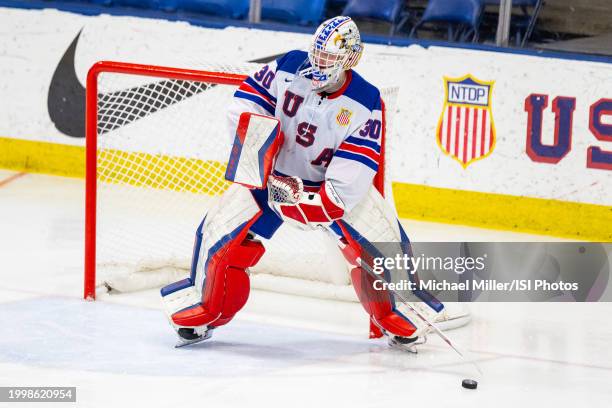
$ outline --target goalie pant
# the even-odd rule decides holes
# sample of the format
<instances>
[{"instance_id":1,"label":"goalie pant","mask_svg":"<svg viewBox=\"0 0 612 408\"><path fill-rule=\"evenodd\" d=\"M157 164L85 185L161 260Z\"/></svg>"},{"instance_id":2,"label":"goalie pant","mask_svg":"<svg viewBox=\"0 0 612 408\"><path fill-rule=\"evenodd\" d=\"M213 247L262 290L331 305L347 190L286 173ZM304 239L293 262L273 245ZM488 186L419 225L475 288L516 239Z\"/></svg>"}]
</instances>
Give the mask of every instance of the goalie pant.
<instances>
[{"instance_id":1,"label":"goalie pant","mask_svg":"<svg viewBox=\"0 0 612 408\"><path fill-rule=\"evenodd\" d=\"M247 269L258 262L265 250L261 242L254 238L254 234L269 239L283 222L268 206L266 190L251 190L233 183L209 211L197 230L190 276L161 289L164 307L172 325L177 329L183 327L217 327L228 323L247 301L250 289L250 283ZM410 245L407 237L394 213L377 190L373 186L360 204L343 218L332 224L331 229L336 235L343 254L351 266L351 279L360 301L376 328L388 334L411 337L426 329L421 322L400 311L395 298L391 292L384 290L375 290L372 284L375 278L358 266L357 257L363 257L362 250L367 251L372 242L396 242L400 251L410 251ZM440 313L444 306L426 291L414 292L433 313ZM418 279L417 275L405 274L407 279Z\"/></svg>"}]
</instances>

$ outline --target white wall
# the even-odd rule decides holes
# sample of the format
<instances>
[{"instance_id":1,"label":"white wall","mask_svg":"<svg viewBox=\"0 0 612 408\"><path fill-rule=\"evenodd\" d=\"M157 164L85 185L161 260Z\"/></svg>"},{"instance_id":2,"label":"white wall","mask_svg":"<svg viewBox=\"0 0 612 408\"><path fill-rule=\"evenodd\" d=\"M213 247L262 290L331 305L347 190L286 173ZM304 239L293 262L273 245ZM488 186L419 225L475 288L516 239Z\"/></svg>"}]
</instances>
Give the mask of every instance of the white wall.
<instances>
[{"instance_id":1,"label":"white wall","mask_svg":"<svg viewBox=\"0 0 612 408\"><path fill-rule=\"evenodd\" d=\"M612 152L612 142L597 141L589 130L589 107L600 98L612 98L612 64L567 60L441 47L396 47L366 44L365 54L357 70L370 81L380 86L399 85L400 95L389 141L391 154L390 171L394 181L455 189L507 194L606 205L612 205L612 170L587 169L587 148L595 145ZM97 60L117 60L162 65L197 67L212 63L237 64L294 49L307 47L309 35L237 28L219 30L196 27L183 23L125 17L98 16L90 17L50 10L0 9L0 136L81 145L85 141L65 136L56 130L47 113L47 90L56 65L79 30L83 29L76 53L75 70L83 85L89 67ZM444 103L444 77L461 77L468 73L483 81L493 81L491 108L495 123L497 139L492 155L463 168L459 163L443 153L436 142L436 129ZM543 143L553 143L554 116L549 106L557 95L576 98L576 109L573 118L571 151L557 164L535 162L526 154L527 114L524 109L525 97L535 93L549 95L549 105L544 117ZM603 122L612 124L612 116L603 116Z\"/></svg>"}]
</instances>

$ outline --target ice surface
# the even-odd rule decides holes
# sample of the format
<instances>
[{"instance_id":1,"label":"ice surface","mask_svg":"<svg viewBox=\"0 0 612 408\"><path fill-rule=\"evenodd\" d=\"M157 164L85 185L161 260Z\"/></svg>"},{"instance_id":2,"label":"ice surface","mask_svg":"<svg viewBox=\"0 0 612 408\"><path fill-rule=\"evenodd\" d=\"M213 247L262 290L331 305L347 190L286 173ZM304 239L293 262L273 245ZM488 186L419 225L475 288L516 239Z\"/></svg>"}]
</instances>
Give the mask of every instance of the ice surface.
<instances>
[{"instance_id":1,"label":"ice surface","mask_svg":"<svg viewBox=\"0 0 612 408\"><path fill-rule=\"evenodd\" d=\"M11 336L0 336L0 360L13 363L26 363L34 366L133 375L163 376L169 373L212 379L255 376L312 362L321 362L381 349L381 344L354 337L244 322L232 324L229 330L221 329L215 331L212 340L178 350L174 349L177 339L162 313L155 310L98 302L87 302L77 299L54 297L42 297L3 304L0 324Z\"/></svg>"},{"instance_id":2,"label":"ice surface","mask_svg":"<svg viewBox=\"0 0 612 408\"><path fill-rule=\"evenodd\" d=\"M313 319L302 321L288 314L276 321L260 314L262 303L278 302L278 309L287 314L283 297L273 299L254 293L252 302L231 324L216 331L210 341L181 349L174 349L176 338L158 307L158 298L153 293L102 297L98 302L82 302L83 222L83 181L36 175L27 175L0 187L0 385L77 386L77 402L66 407L173 407L194 406L217 407L385 407L396 406L485 407L578 406L607 407L612 399L612 325L609 320L612 310L609 304L478 304L472 306L473 323L448 334L480 364L485 376L481 377L437 338L431 338L416 356L388 348L383 340L367 340L365 333L349 330L342 334L343 319L316 328ZM405 221L408 232L417 239L495 239L536 240L542 238L469 228ZM462 378L477 378L480 387L475 391L461 388ZM308 305L306 310L323 314L327 305ZM12 174L0 170L0 181Z\"/></svg>"}]
</instances>

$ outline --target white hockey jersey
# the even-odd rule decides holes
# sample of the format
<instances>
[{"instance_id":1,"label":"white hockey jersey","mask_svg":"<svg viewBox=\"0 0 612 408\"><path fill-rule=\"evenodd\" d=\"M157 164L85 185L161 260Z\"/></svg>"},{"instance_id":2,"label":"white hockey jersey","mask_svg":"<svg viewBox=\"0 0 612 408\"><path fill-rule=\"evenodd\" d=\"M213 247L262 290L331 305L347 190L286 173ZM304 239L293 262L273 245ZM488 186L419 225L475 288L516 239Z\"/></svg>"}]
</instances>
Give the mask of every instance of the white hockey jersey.
<instances>
[{"instance_id":1,"label":"white hockey jersey","mask_svg":"<svg viewBox=\"0 0 612 408\"><path fill-rule=\"evenodd\" d=\"M379 90L353 71L348 71L347 79L341 89L331 94L321 94L312 90L309 77L300 76L298 72L310 66L306 51L292 51L247 78L235 93L229 112L230 129L235 129L241 112L250 112L278 117L285 137L274 167L273 174L301 177L305 187L317 187L324 181L331 183L343 202L347 211L353 208L366 194L381 163L380 157L383 128L382 112L383 106Z\"/></svg>"}]
</instances>

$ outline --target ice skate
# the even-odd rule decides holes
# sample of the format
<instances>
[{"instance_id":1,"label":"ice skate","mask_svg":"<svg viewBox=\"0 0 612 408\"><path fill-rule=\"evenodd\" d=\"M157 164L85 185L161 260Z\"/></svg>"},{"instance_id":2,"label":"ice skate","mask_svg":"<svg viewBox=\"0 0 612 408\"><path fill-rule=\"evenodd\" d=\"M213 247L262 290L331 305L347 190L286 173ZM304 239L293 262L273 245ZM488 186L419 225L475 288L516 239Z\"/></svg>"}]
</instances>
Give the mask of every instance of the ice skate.
<instances>
[{"instance_id":1,"label":"ice skate","mask_svg":"<svg viewBox=\"0 0 612 408\"><path fill-rule=\"evenodd\" d=\"M175 346L175 348L181 348L189 345L196 344L211 338L213 329L204 327L205 328L182 328L178 329L177 333L179 337L179 342Z\"/></svg>"},{"instance_id":2,"label":"ice skate","mask_svg":"<svg viewBox=\"0 0 612 408\"><path fill-rule=\"evenodd\" d=\"M390 347L396 349L409 352L417 355L418 351L417 346L425 343L427 340L426 336L405 337L392 335L388 337L388 343Z\"/></svg>"}]
</instances>

